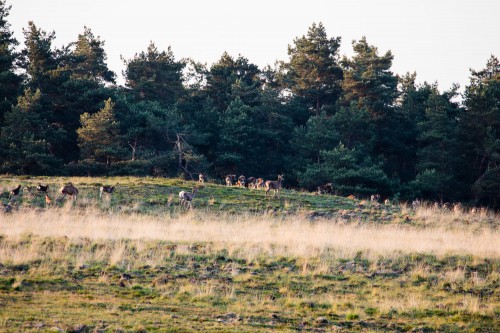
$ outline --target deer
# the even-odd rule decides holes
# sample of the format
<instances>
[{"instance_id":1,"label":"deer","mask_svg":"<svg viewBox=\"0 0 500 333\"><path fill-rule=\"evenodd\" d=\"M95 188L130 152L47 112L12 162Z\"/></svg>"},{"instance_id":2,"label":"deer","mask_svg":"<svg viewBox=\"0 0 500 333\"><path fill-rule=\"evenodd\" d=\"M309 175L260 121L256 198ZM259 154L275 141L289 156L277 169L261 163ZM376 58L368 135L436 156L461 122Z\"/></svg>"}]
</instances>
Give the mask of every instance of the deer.
<instances>
[{"instance_id":1,"label":"deer","mask_svg":"<svg viewBox=\"0 0 500 333\"><path fill-rule=\"evenodd\" d=\"M181 191L179 192L179 196L180 202L178 203L182 206L192 208L192 202L194 198L198 191L198 187L193 187L192 192L190 193L185 191Z\"/></svg>"},{"instance_id":2,"label":"deer","mask_svg":"<svg viewBox=\"0 0 500 333\"><path fill-rule=\"evenodd\" d=\"M323 185L322 185L318 187L318 193L319 195L324 194L331 194L333 190L332 186L334 185L332 183L328 183Z\"/></svg>"},{"instance_id":3,"label":"deer","mask_svg":"<svg viewBox=\"0 0 500 333\"><path fill-rule=\"evenodd\" d=\"M256 184L255 187L258 188L264 188L265 186L265 182L263 178L259 178L256 180Z\"/></svg>"},{"instance_id":4,"label":"deer","mask_svg":"<svg viewBox=\"0 0 500 333\"><path fill-rule=\"evenodd\" d=\"M245 185L248 188L256 188L257 180L255 177L248 177L246 182Z\"/></svg>"},{"instance_id":5,"label":"deer","mask_svg":"<svg viewBox=\"0 0 500 333\"><path fill-rule=\"evenodd\" d=\"M226 186L231 186L233 185L235 180L236 180L236 175L227 175L225 178Z\"/></svg>"},{"instance_id":6,"label":"deer","mask_svg":"<svg viewBox=\"0 0 500 333\"><path fill-rule=\"evenodd\" d=\"M18 196L20 192L21 186L22 185L17 185L19 186L11 190L9 195L9 199L15 196Z\"/></svg>"},{"instance_id":7,"label":"deer","mask_svg":"<svg viewBox=\"0 0 500 333\"><path fill-rule=\"evenodd\" d=\"M378 203L380 199L380 194L373 194L372 196L371 194L370 201L372 203Z\"/></svg>"},{"instance_id":8,"label":"deer","mask_svg":"<svg viewBox=\"0 0 500 333\"><path fill-rule=\"evenodd\" d=\"M49 185L44 185L46 186L39 184L38 185L36 188L38 192L41 192L46 193L48 191L49 187Z\"/></svg>"},{"instance_id":9,"label":"deer","mask_svg":"<svg viewBox=\"0 0 500 333\"><path fill-rule=\"evenodd\" d=\"M206 182L207 180L207 176L205 174L201 173L199 175L199 182L202 183Z\"/></svg>"},{"instance_id":10,"label":"deer","mask_svg":"<svg viewBox=\"0 0 500 333\"><path fill-rule=\"evenodd\" d=\"M115 188L116 187L112 186L104 185L105 186L101 186L100 189L99 197L101 200L103 193L106 193L110 195L114 192Z\"/></svg>"},{"instance_id":11,"label":"deer","mask_svg":"<svg viewBox=\"0 0 500 333\"><path fill-rule=\"evenodd\" d=\"M274 197L277 195L279 199L279 196L282 186L284 179L282 175L278 175L278 180L276 181L266 181L265 185L266 187L266 198L269 193L271 189L272 190L274 191L273 196Z\"/></svg>"},{"instance_id":12,"label":"deer","mask_svg":"<svg viewBox=\"0 0 500 333\"><path fill-rule=\"evenodd\" d=\"M77 199L76 198L79 192L77 188L71 183L69 183L61 188L60 191L63 196L68 195L73 199Z\"/></svg>"},{"instance_id":13,"label":"deer","mask_svg":"<svg viewBox=\"0 0 500 333\"><path fill-rule=\"evenodd\" d=\"M238 177L238 182L237 180L238 187L245 187L246 183L246 177L244 175L240 175L242 176Z\"/></svg>"}]
</instances>

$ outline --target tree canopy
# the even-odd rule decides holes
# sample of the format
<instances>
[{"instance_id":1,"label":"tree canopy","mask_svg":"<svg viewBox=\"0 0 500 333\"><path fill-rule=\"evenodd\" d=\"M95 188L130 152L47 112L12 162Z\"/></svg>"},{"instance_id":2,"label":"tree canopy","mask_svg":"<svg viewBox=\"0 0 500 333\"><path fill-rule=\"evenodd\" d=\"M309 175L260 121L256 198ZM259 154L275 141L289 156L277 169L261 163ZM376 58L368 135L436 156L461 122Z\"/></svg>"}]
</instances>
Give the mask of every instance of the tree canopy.
<instances>
[{"instance_id":1,"label":"tree canopy","mask_svg":"<svg viewBox=\"0 0 500 333\"><path fill-rule=\"evenodd\" d=\"M277 174L286 174L286 185L313 190L323 183L333 183L335 193L367 196L374 193L409 200L417 198L441 201L461 201L500 207L500 66L498 58L492 55L483 68L471 70L470 82L461 96L456 85L442 92L436 83L417 83L417 73L395 74L392 68L394 57L391 51L381 52L364 37L352 43L353 56L339 56L341 37L330 37L322 23L313 23L304 35L293 39L288 47L288 59L276 63L274 67L259 68L243 55L232 55L225 51L213 65L201 64L192 59L176 59L171 46L161 50L153 42L129 59L123 59L125 86L116 85L116 74L108 68L104 41L86 26L68 46L55 46L55 32L47 32L30 21L24 31L23 44L14 38L8 22L10 7L0 0L0 171L18 174L63 174L76 175L121 174L192 177L200 171L217 180L234 173L274 180Z\"/></svg>"}]
</instances>

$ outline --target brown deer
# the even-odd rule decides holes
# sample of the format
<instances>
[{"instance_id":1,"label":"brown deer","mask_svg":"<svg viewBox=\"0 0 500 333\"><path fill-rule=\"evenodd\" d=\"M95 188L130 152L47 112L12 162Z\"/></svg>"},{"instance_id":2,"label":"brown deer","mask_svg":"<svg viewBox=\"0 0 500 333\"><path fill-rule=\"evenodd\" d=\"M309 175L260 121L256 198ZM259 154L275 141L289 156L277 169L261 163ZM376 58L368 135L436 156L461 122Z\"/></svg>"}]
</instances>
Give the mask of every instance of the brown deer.
<instances>
[{"instance_id":1,"label":"brown deer","mask_svg":"<svg viewBox=\"0 0 500 333\"><path fill-rule=\"evenodd\" d=\"M191 193L184 191L180 191L179 193L179 197L180 201L179 204L184 207L187 208L188 206L191 210L192 206L192 202L194 198L198 191L198 187L193 187L192 191Z\"/></svg>"},{"instance_id":2,"label":"brown deer","mask_svg":"<svg viewBox=\"0 0 500 333\"><path fill-rule=\"evenodd\" d=\"M68 195L73 199L77 199L76 198L79 192L77 188L71 183L69 183L61 188L60 191L63 196Z\"/></svg>"},{"instance_id":3,"label":"brown deer","mask_svg":"<svg viewBox=\"0 0 500 333\"><path fill-rule=\"evenodd\" d=\"M236 179L236 175L232 174L234 175L227 175L225 178L226 186L233 186L234 183Z\"/></svg>"},{"instance_id":4,"label":"brown deer","mask_svg":"<svg viewBox=\"0 0 500 333\"><path fill-rule=\"evenodd\" d=\"M322 185L318 187L318 193L319 195L324 194L331 194L333 190L333 185L332 183L329 183Z\"/></svg>"},{"instance_id":5,"label":"brown deer","mask_svg":"<svg viewBox=\"0 0 500 333\"><path fill-rule=\"evenodd\" d=\"M110 195L114 192L115 188L116 187L112 186L104 185L105 186L101 186L100 189L99 197L101 200L103 193L106 193Z\"/></svg>"},{"instance_id":6,"label":"brown deer","mask_svg":"<svg viewBox=\"0 0 500 333\"><path fill-rule=\"evenodd\" d=\"M266 187L266 196L268 195L270 190L272 190L274 191L273 196L274 197L277 195L279 199L279 195L282 188L282 184L284 180L283 176L282 175L278 175L278 180L276 181L266 181L265 185Z\"/></svg>"},{"instance_id":7,"label":"brown deer","mask_svg":"<svg viewBox=\"0 0 500 333\"><path fill-rule=\"evenodd\" d=\"M255 189L256 188L264 188L265 186L265 182L263 178L258 178L256 181Z\"/></svg>"},{"instance_id":8,"label":"brown deer","mask_svg":"<svg viewBox=\"0 0 500 333\"><path fill-rule=\"evenodd\" d=\"M42 192L46 193L48 191L49 187L49 185L44 185L46 186L39 184L38 185L36 188L38 192Z\"/></svg>"},{"instance_id":9,"label":"brown deer","mask_svg":"<svg viewBox=\"0 0 500 333\"><path fill-rule=\"evenodd\" d=\"M243 175L241 175L238 179L237 183L238 187L245 187L246 181L246 177Z\"/></svg>"},{"instance_id":10,"label":"brown deer","mask_svg":"<svg viewBox=\"0 0 500 333\"><path fill-rule=\"evenodd\" d=\"M380 199L380 194L373 194L372 196L371 194L370 201L372 203L378 203Z\"/></svg>"},{"instance_id":11,"label":"brown deer","mask_svg":"<svg viewBox=\"0 0 500 333\"><path fill-rule=\"evenodd\" d=\"M207 180L207 176L205 174L201 173L199 175L199 182L202 183L206 182Z\"/></svg>"},{"instance_id":12,"label":"brown deer","mask_svg":"<svg viewBox=\"0 0 500 333\"><path fill-rule=\"evenodd\" d=\"M11 190L9 195L9 199L15 196L18 196L20 192L21 186L22 185L17 185L19 186Z\"/></svg>"},{"instance_id":13,"label":"brown deer","mask_svg":"<svg viewBox=\"0 0 500 333\"><path fill-rule=\"evenodd\" d=\"M248 177L245 185L248 188L256 188L256 184L257 180L255 177Z\"/></svg>"}]
</instances>

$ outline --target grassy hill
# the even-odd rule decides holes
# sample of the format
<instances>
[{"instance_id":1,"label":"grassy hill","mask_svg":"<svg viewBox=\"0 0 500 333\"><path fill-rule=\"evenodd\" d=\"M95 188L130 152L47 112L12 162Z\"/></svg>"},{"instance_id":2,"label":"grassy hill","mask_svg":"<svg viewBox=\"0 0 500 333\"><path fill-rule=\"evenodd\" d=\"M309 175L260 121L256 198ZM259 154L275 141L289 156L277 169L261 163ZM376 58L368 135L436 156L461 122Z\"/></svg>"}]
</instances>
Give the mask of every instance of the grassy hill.
<instances>
[{"instance_id":1,"label":"grassy hill","mask_svg":"<svg viewBox=\"0 0 500 333\"><path fill-rule=\"evenodd\" d=\"M188 211L178 205L178 191L191 189L197 183L174 179L121 177L113 178L12 177L4 176L0 178L0 201L12 206L12 213L0 215L0 332L9 332L381 332L495 332L500 323L500 244L497 215L490 211L449 211L424 205L414 210L404 205L371 204L365 200L285 190L279 198L266 198L264 191L204 184L194 202L194 209ZM81 191L77 201L59 199L59 187L70 181ZM53 204L47 208L44 197L27 189L39 184L48 184ZM99 186L105 184L118 187L113 195L99 199ZM9 190L22 184L21 195L9 201Z\"/></svg>"},{"instance_id":2,"label":"grassy hill","mask_svg":"<svg viewBox=\"0 0 500 333\"><path fill-rule=\"evenodd\" d=\"M216 212L222 212L237 213L241 212L270 213L282 215L291 214L303 214L313 217L330 217L337 216L349 219L357 218L381 222L391 222L402 217L400 206L377 204L372 204L366 200L360 200L331 195L321 195L284 189L279 198L270 196L266 198L264 189L251 189L225 186L212 183L200 183L175 179L122 177L102 178L26 177L0 177L0 191L3 204L8 203L10 189L14 188L19 184L23 185L18 205L24 207L45 207L45 201L43 196L38 194L33 190L31 194L25 187L35 187L40 183L44 185L49 184L49 196L54 199L61 196L59 192L60 187L67 183L71 182L80 190L79 199L75 205L81 207L92 205L105 209L118 211L124 209L135 210L142 213L152 213L168 211L174 213L179 211L178 200L178 193L183 190L190 191L195 186L201 187L193 203L196 208ZM99 189L101 185L116 185L116 192L111 196L99 201Z\"/></svg>"}]
</instances>

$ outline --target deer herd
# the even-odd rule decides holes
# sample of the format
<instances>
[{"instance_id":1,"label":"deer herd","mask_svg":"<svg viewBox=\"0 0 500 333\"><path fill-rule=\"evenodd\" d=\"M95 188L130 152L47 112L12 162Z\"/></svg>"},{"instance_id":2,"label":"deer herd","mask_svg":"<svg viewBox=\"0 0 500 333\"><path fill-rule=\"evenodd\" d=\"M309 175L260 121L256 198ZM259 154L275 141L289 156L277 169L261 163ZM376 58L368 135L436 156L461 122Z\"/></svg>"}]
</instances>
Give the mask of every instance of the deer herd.
<instances>
[{"instance_id":1,"label":"deer herd","mask_svg":"<svg viewBox=\"0 0 500 333\"><path fill-rule=\"evenodd\" d=\"M229 187L236 186L241 188L256 189L264 189L266 197L271 195L272 190L272 197L280 197L280 193L283 187L284 178L283 175L278 175L276 180L269 180L265 181L263 178L247 177L243 175L238 177L234 174L230 174L224 177L225 185ZM193 205L193 201L200 188L204 187L203 185L193 186L191 192L183 190L179 192L179 205L186 209L192 209ZM25 186L23 190L31 194L38 193L44 195L46 206L52 205L52 200L49 196L49 185L38 184L36 187ZM60 195L55 201L59 202L67 196L73 200L77 199L79 191L71 182L61 187L58 192ZM19 195L21 190L21 184L9 191L9 203L4 205L4 212L10 212L12 208L11 205ZM106 195L109 199L115 190L115 186L104 185L99 187L99 199ZM328 194L334 194L333 183L327 183L317 188L317 195ZM372 194L369 202L378 204L381 198L380 194ZM207 178L206 174L200 173L198 179L199 184L207 183ZM411 205L412 209L416 210L421 204L419 200L414 200ZM453 205L453 210L458 212L463 207L458 203ZM436 204L438 208L450 209L452 205L446 204L441 205ZM383 204L390 205L390 199L385 199ZM356 199L352 195L347 198Z\"/></svg>"},{"instance_id":2,"label":"deer herd","mask_svg":"<svg viewBox=\"0 0 500 333\"><path fill-rule=\"evenodd\" d=\"M248 177L247 179L243 174L236 179L236 175L232 174L225 177L225 182L226 186L235 186L247 188L252 189L258 189L262 188L265 189L266 196L270 195L269 191L273 190L273 196L279 196L282 186L284 180L283 175L278 175L276 182L271 180L266 181L262 178Z\"/></svg>"}]
</instances>

